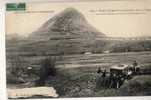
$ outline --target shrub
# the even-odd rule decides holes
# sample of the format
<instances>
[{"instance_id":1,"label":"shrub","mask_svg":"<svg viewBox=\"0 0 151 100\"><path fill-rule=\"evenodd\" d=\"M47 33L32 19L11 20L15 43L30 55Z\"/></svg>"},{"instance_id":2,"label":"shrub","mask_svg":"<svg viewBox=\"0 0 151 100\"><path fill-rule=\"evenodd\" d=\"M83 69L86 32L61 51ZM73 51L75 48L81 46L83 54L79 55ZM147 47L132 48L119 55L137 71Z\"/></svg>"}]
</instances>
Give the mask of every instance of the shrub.
<instances>
[{"instance_id":1,"label":"shrub","mask_svg":"<svg viewBox=\"0 0 151 100\"><path fill-rule=\"evenodd\" d=\"M7 74L7 82L10 83L17 83L24 82L23 75L24 77L25 69L25 64L23 58L21 56L15 55L17 56L13 56L6 60L10 60L7 62L7 70L6 68Z\"/></svg>"}]
</instances>

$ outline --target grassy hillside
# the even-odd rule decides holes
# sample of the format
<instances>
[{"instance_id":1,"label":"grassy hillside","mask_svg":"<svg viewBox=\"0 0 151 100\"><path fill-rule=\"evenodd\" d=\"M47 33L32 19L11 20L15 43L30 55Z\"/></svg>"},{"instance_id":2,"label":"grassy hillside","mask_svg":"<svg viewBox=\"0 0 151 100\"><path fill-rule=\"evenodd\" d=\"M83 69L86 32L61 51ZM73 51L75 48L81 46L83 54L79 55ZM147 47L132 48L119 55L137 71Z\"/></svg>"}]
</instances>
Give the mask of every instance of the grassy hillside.
<instances>
[{"instance_id":1,"label":"grassy hillside","mask_svg":"<svg viewBox=\"0 0 151 100\"><path fill-rule=\"evenodd\" d=\"M123 52L136 52L147 51L151 51L151 40L135 40L131 41L119 40L97 40L81 39L76 37L72 38L72 39L68 37L59 39L54 37L54 38L46 40L31 40L27 39L21 40L7 40L6 43L6 47L7 55L12 55L14 54L26 56L39 56L56 55L60 55L79 54L83 54L87 52L98 53L103 53L107 51L110 52L114 53L115 51L116 53Z\"/></svg>"}]
</instances>

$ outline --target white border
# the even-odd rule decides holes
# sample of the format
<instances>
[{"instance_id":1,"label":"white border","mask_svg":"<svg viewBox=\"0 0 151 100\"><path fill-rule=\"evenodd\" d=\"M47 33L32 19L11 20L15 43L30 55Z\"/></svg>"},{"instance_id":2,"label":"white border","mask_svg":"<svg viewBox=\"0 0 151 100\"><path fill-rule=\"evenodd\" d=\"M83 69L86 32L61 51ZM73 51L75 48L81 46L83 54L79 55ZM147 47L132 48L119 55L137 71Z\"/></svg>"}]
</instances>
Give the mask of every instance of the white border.
<instances>
[{"instance_id":1,"label":"white border","mask_svg":"<svg viewBox=\"0 0 151 100\"><path fill-rule=\"evenodd\" d=\"M22 1L14 0L6 0L4 1L0 1L0 100L7 100L6 87L6 69L5 71L6 66L5 61L6 63L5 48L5 3L8 2L49 2L47 1L52 2L58 2L58 1L62 2L66 1L67 2L74 2L81 1L79 0L20 0ZM82 100L80 99L85 100L101 100L99 99L104 100L131 100L129 99L136 100L151 100L151 96L140 96L136 97L132 96L134 97L96 97L90 98L92 97L84 98L57 98L57 100ZM47 99L33 99L36 100L49 100ZM133 1L142 1L140 0L130 0ZM80 0L82 1L88 1L90 0ZM122 0L125 1L131 1L129 0ZM115 1L121 1L119 0L113 0ZM113 1L111 0L106 0L107 1ZM98 1L96 0L91 0L94 1ZM32 100L30 99L25 99L28 100ZM149 0L145 0L143 1L147 1ZM102 1L106 1L104 0L102 0Z\"/></svg>"},{"instance_id":2,"label":"white border","mask_svg":"<svg viewBox=\"0 0 151 100\"><path fill-rule=\"evenodd\" d=\"M4 2L1 2L0 5L0 100L6 100L6 72L5 67L6 69L5 65L5 60L6 60L5 56L6 58L5 53L5 9Z\"/></svg>"}]
</instances>

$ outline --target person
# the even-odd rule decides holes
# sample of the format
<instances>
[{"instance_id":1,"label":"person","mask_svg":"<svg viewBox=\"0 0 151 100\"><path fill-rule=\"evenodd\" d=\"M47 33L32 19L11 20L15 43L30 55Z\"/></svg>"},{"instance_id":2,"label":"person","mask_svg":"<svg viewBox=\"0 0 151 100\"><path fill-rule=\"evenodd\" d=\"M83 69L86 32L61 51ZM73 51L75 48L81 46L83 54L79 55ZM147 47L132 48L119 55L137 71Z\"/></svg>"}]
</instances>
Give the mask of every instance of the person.
<instances>
[{"instance_id":1,"label":"person","mask_svg":"<svg viewBox=\"0 0 151 100\"><path fill-rule=\"evenodd\" d=\"M109 88L111 88L113 84L113 73L110 73L109 80Z\"/></svg>"},{"instance_id":2,"label":"person","mask_svg":"<svg viewBox=\"0 0 151 100\"><path fill-rule=\"evenodd\" d=\"M136 69L136 74L140 74L140 66L137 66Z\"/></svg>"},{"instance_id":3,"label":"person","mask_svg":"<svg viewBox=\"0 0 151 100\"><path fill-rule=\"evenodd\" d=\"M133 62L133 66L137 66L138 64L136 60Z\"/></svg>"},{"instance_id":4,"label":"person","mask_svg":"<svg viewBox=\"0 0 151 100\"><path fill-rule=\"evenodd\" d=\"M97 71L98 74L102 72L100 66Z\"/></svg>"},{"instance_id":5,"label":"person","mask_svg":"<svg viewBox=\"0 0 151 100\"><path fill-rule=\"evenodd\" d=\"M116 78L116 74L113 74L112 82L111 87L112 88L116 88L116 80L117 82Z\"/></svg>"},{"instance_id":6,"label":"person","mask_svg":"<svg viewBox=\"0 0 151 100\"><path fill-rule=\"evenodd\" d=\"M104 70L102 76L102 77L106 77L106 70Z\"/></svg>"},{"instance_id":7,"label":"person","mask_svg":"<svg viewBox=\"0 0 151 100\"><path fill-rule=\"evenodd\" d=\"M102 82L102 87L106 87L106 70L104 70L102 74L102 76L101 76L103 81Z\"/></svg>"},{"instance_id":8,"label":"person","mask_svg":"<svg viewBox=\"0 0 151 100\"><path fill-rule=\"evenodd\" d=\"M135 60L133 63L133 72L135 73L136 72L136 68L138 65L137 61Z\"/></svg>"}]
</instances>

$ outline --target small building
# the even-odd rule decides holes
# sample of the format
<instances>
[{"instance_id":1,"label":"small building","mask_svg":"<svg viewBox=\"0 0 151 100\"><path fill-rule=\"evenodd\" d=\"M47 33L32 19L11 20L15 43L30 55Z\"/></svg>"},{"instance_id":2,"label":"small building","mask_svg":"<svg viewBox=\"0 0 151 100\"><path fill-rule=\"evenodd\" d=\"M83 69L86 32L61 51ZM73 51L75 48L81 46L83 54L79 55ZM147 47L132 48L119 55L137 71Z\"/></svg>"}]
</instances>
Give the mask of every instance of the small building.
<instances>
[{"instance_id":1,"label":"small building","mask_svg":"<svg viewBox=\"0 0 151 100\"><path fill-rule=\"evenodd\" d=\"M111 52L108 50L102 52L105 53L107 54Z\"/></svg>"},{"instance_id":2,"label":"small building","mask_svg":"<svg viewBox=\"0 0 151 100\"><path fill-rule=\"evenodd\" d=\"M85 52L84 54L88 55L93 53L91 52Z\"/></svg>"}]
</instances>

